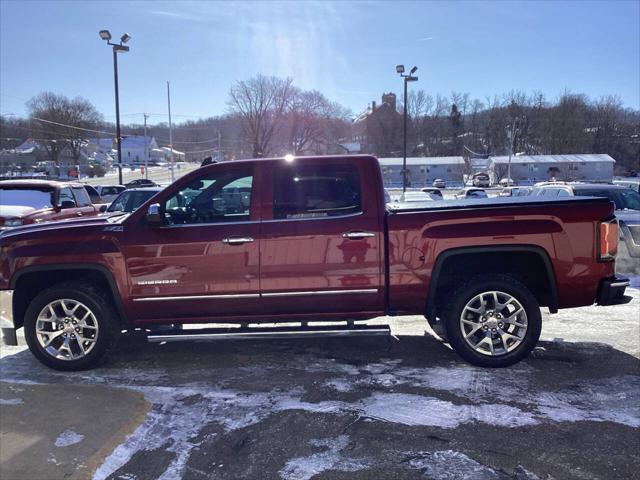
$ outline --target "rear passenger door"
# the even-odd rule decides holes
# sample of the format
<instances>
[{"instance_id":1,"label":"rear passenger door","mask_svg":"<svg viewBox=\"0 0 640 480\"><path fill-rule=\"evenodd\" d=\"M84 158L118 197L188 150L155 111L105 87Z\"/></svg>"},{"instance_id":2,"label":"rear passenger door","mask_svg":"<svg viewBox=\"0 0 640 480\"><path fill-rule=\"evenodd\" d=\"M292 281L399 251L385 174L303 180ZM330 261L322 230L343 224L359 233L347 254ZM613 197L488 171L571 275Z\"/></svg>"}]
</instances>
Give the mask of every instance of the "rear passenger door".
<instances>
[{"instance_id":1,"label":"rear passenger door","mask_svg":"<svg viewBox=\"0 0 640 480\"><path fill-rule=\"evenodd\" d=\"M331 314L380 310L382 306L382 233L379 203L375 188L362 189L367 165L356 161L347 163L340 159L297 159L293 162L270 162L265 172L263 188L265 195L260 243L262 310L264 314L308 313Z\"/></svg>"}]
</instances>

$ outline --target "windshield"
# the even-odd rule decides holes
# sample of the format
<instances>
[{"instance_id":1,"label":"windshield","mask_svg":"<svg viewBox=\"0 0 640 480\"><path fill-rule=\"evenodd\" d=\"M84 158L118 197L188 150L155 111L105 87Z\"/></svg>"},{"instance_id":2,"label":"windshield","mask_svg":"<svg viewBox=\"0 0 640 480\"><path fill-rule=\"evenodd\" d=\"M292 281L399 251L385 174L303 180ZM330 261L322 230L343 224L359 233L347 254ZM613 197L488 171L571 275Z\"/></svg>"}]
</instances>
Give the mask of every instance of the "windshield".
<instances>
[{"instance_id":1,"label":"windshield","mask_svg":"<svg viewBox=\"0 0 640 480\"><path fill-rule=\"evenodd\" d=\"M595 188L593 189L580 189L575 191L576 196L582 196L605 197L612 201L615 205L616 210L632 209L633 210L640 210L640 194L630 189L599 189Z\"/></svg>"},{"instance_id":2,"label":"windshield","mask_svg":"<svg viewBox=\"0 0 640 480\"><path fill-rule=\"evenodd\" d=\"M481 190L472 190L467 193L468 198L469 197L482 198L487 198L487 196L485 192Z\"/></svg>"},{"instance_id":3,"label":"windshield","mask_svg":"<svg viewBox=\"0 0 640 480\"><path fill-rule=\"evenodd\" d=\"M108 208L106 212L132 212L158 192L156 191L138 190L140 191L126 191L119 195Z\"/></svg>"},{"instance_id":4,"label":"windshield","mask_svg":"<svg viewBox=\"0 0 640 480\"><path fill-rule=\"evenodd\" d=\"M0 188L0 205L22 206L29 207L36 209L49 208L53 207L53 190L50 188L37 189L33 188L28 189L22 188Z\"/></svg>"}]
</instances>

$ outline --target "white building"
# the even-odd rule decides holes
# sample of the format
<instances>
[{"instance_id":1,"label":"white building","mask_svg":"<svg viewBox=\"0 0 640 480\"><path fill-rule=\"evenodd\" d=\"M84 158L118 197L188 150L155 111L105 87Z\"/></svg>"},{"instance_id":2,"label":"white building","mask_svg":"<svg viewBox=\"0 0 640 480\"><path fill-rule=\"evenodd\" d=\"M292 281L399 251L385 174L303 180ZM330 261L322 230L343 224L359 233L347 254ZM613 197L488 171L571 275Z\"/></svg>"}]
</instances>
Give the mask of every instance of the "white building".
<instances>
[{"instance_id":1,"label":"white building","mask_svg":"<svg viewBox=\"0 0 640 480\"><path fill-rule=\"evenodd\" d=\"M145 142L149 157L149 161L151 164L164 160L161 155L155 156L154 151L158 150L158 145L154 137L137 136L133 135L131 136L123 137L121 146L122 162L123 164L134 165L144 165L145 159Z\"/></svg>"},{"instance_id":2,"label":"white building","mask_svg":"<svg viewBox=\"0 0 640 480\"><path fill-rule=\"evenodd\" d=\"M464 176L466 169L466 165L462 156L451 156L447 157L407 157L407 182L409 187L419 187L430 186L435 179L442 179L449 184L453 185L458 184L462 185ZM383 181L385 187L402 187L402 172L403 158L379 158Z\"/></svg>"},{"instance_id":3,"label":"white building","mask_svg":"<svg viewBox=\"0 0 640 480\"><path fill-rule=\"evenodd\" d=\"M607 154L568 154L564 155L517 155L511 157L511 179L518 184L532 184L536 182L554 179L560 181L575 181L612 182L615 160ZM497 183L500 179L507 178L509 156L495 156L489 158L489 173L493 183Z\"/></svg>"}]
</instances>

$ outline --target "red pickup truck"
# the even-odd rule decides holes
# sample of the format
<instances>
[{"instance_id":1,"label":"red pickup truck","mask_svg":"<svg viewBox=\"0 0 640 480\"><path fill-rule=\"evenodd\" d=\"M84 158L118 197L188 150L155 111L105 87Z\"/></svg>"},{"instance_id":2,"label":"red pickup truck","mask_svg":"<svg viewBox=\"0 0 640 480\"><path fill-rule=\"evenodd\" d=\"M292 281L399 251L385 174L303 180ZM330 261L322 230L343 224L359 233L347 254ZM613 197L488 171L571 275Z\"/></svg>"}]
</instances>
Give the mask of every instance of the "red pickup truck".
<instances>
[{"instance_id":1,"label":"red pickup truck","mask_svg":"<svg viewBox=\"0 0 640 480\"><path fill-rule=\"evenodd\" d=\"M96 215L100 212L100 207L95 207L84 185L79 183L71 183L33 179L0 181L0 231L9 228L30 224Z\"/></svg>"},{"instance_id":2,"label":"red pickup truck","mask_svg":"<svg viewBox=\"0 0 640 480\"><path fill-rule=\"evenodd\" d=\"M377 158L365 155L248 160L218 163L195 170L151 198L133 213L15 228L0 234L0 293L5 341L15 342L15 329L23 326L30 350L41 362L56 369L69 370L93 367L115 343L121 331L169 325L223 323L338 322L370 319L382 315L424 315L434 330L466 360L480 366L499 367L513 364L528 355L538 340L541 328L540 305L551 311L594 304L624 303L627 280L615 277L614 268L618 234L612 203L608 199L583 197L554 199L515 197L386 205ZM197 338L209 331L189 328L164 334L165 338Z\"/></svg>"}]
</instances>

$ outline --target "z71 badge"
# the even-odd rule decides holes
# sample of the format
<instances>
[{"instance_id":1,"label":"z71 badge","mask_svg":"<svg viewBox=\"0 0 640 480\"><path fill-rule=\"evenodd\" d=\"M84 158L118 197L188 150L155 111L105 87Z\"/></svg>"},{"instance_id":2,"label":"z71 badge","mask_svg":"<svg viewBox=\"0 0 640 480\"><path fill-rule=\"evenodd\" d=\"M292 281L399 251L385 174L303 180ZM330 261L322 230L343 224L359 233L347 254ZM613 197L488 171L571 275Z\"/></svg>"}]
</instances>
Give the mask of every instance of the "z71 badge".
<instances>
[{"instance_id":1,"label":"z71 badge","mask_svg":"<svg viewBox=\"0 0 640 480\"><path fill-rule=\"evenodd\" d=\"M135 283L138 285L159 285L178 284L177 280L173 279L174 280L155 280L141 281Z\"/></svg>"}]
</instances>

